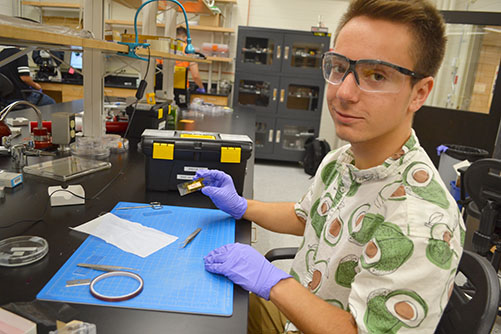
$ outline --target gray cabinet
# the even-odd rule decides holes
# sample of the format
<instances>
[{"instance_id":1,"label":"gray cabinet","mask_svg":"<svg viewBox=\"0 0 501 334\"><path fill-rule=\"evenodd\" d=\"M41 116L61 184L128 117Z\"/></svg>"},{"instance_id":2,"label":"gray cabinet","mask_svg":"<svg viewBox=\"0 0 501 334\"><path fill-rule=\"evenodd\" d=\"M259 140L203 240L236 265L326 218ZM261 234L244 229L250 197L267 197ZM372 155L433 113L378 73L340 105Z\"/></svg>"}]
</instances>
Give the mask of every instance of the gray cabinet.
<instances>
[{"instance_id":1,"label":"gray cabinet","mask_svg":"<svg viewBox=\"0 0 501 334\"><path fill-rule=\"evenodd\" d=\"M301 161L304 154L304 141L311 136L318 136L325 83L321 71L322 54L329 49L330 35L318 35L310 32L273 29L240 26L238 32L237 55L233 102L234 109L251 110L256 113L256 134L255 153L257 158L287 161Z\"/></svg>"},{"instance_id":2,"label":"gray cabinet","mask_svg":"<svg viewBox=\"0 0 501 334\"><path fill-rule=\"evenodd\" d=\"M304 144L307 138L311 136L318 136L318 120L311 120L284 118L276 118L256 115L256 131L255 140L256 158L287 161L298 161L302 160L304 153Z\"/></svg>"}]
</instances>

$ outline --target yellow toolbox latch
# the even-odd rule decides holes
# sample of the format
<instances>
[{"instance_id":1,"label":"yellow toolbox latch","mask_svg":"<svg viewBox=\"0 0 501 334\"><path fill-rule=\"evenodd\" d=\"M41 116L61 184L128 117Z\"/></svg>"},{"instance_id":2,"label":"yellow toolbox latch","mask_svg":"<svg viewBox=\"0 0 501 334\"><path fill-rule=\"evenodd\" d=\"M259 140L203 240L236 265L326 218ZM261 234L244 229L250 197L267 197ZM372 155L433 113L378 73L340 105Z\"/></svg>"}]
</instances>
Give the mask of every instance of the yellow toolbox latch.
<instances>
[{"instance_id":1,"label":"yellow toolbox latch","mask_svg":"<svg viewBox=\"0 0 501 334\"><path fill-rule=\"evenodd\" d=\"M221 147L221 155L220 162L223 163L240 163L241 161L241 148L239 147Z\"/></svg>"},{"instance_id":2,"label":"yellow toolbox latch","mask_svg":"<svg viewBox=\"0 0 501 334\"><path fill-rule=\"evenodd\" d=\"M153 143L153 149L152 158L155 159L173 160L174 158L174 144L164 143Z\"/></svg>"}]
</instances>

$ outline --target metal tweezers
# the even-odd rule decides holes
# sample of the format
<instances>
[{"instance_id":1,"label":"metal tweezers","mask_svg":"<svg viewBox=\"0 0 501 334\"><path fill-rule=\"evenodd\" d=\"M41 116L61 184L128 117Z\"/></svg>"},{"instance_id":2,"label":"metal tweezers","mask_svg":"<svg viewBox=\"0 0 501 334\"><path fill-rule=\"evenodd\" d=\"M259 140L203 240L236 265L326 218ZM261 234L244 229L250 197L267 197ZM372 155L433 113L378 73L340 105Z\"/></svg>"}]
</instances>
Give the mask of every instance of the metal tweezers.
<instances>
[{"instance_id":1,"label":"metal tweezers","mask_svg":"<svg viewBox=\"0 0 501 334\"><path fill-rule=\"evenodd\" d=\"M119 266L106 265L92 264L82 263L78 263L77 266L87 268L93 269L101 271L105 271L107 272L111 271L130 270L137 270L137 269Z\"/></svg>"},{"instance_id":2,"label":"metal tweezers","mask_svg":"<svg viewBox=\"0 0 501 334\"><path fill-rule=\"evenodd\" d=\"M201 228L198 228L188 236L184 241L180 248L183 248L193 240L201 230Z\"/></svg>"}]
</instances>

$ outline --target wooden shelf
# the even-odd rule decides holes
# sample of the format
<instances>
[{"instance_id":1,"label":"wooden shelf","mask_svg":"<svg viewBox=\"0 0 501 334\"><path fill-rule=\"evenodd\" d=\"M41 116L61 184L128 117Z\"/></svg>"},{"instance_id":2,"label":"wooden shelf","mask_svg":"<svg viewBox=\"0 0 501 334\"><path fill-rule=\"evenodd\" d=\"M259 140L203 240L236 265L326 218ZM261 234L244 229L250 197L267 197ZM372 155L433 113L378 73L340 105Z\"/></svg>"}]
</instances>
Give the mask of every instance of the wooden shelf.
<instances>
[{"instance_id":1,"label":"wooden shelf","mask_svg":"<svg viewBox=\"0 0 501 334\"><path fill-rule=\"evenodd\" d=\"M42 30L27 28L19 26L0 24L0 42L5 41L5 44L10 45L16 45L20 46L27 45L43 46L47 45L52 46L70 46L85 47L95 49L99 49L103 51L116 52L127 52L127 46L101 40L90 39L43 31Z\"/></svg>"},{"instance_id":2,"label":"wooden shelf","mask_svg":"<svg viewBox=\"0 0 501 334\"><path fill-rule=\"evenodd\" d=\"M233 58L216 57L207 57L207 60L210 60L212 62L220 62L229 63L233 62Z\"/></svg>"},{"instance_id":3,"label":"wooden shelf","mask_svg":"<svg viewBox=\"0 0 501 334\"><path fill-rule=\"evenodd\" d=\"M212 14L212 12L205 2L206 1L200 0L193 0L195 1L191 1L182 3L183 6L188 13L199 13ZM142 0L114 0L114 1L123 5L129 8L137 9L142 4ZM182 9L178 8L178 12Z\"/></svg>"},{"instance_id":4,"label":"wooden shelf","mask_svg":"<svg viewBox=\"0 0 501 334\"><path fill-rule=\"evenodd\" d=\"M199 31L214 32L229 33L233 33L236 31L232 28L218 27L208 26L194 25L190 25L190 31ZM128 26L133 26L133 21L123 20L105 20L105 24L113 25ZM161 28L165 28L165 24L161 23L157 23L157 27ZM138 22L137 25L138 25L138 29L142 27L142 22ZM184 23L183 25L178 25L185 27Z\"/></svg>"},{"instance_id":5,"label":"wooden shelf","mask_svg":"<svg viewBox=\"0 0 501 334\"><path fill-rule=\"evenodd\" d=\"M22 4L25 5L43 8L51 8L72 9L77 9L81 8L80 4L68 3L51 2L35 1L22 1Z\"/></svg>"},{"instance_id":6,"label":"wooden shelf","mask_svg":"<svg viewBox=\"0 0 501 334\"><path fill-rule=\"evenodd\" d=\"M23 46L29 45L54 47L61 46L72 46L95 49L110 53L115 53L119 52L128 53L128 46L113 42L84 38L49 32L17 26L0 24L0 44ZM211 61L179 55L173 55L169 53L152 50L150 55L155 58L159 58L197 62L206 63L210 63ZM148 55L147 49L140 49L137 54L144 56Z\"/></svg>"},{"instance_id":7,"label":"wooden shelf","mask_svg":"<svg viewBox=\"0 0 501 334\"><path fill-rule=\"evenodd\" d=\"M104 21L106 25L107 24L112 25L127 26L131 26L131 28L134 24L134 22L133 21L125 20L118 20L108 19ZM155 25L159 28L164 28L165 26L166 25L162 23L158 23ZM138 29L141 29L142 27L142 22L140 21L137 22Z\"/></svg>"},{"instance_id":8,"label":"wooden shelf","mask_svg":"<svg viewBox=\"0 0 501 334\"><path fill-rule=\"evenodd\" d=\"M114 2L119 3L125 6L126 7L135 9L139 8L139 7L142 3L142 1L140 0L114 0Z\"/></svg>"},{"instance_id":9,"label":"wooden shelf","mask_svg":"<svg viewBox=\"0 0 501 334\"><path fill-rule=\"evenodd\" d=\"M236 31L232 28L220 27L209 26L195 25L190 25L190 30L195 31L217 32L226 33L233 33ZM184 27L185 27L185 25L181 25Z\"/></svg>"}]
</instances>

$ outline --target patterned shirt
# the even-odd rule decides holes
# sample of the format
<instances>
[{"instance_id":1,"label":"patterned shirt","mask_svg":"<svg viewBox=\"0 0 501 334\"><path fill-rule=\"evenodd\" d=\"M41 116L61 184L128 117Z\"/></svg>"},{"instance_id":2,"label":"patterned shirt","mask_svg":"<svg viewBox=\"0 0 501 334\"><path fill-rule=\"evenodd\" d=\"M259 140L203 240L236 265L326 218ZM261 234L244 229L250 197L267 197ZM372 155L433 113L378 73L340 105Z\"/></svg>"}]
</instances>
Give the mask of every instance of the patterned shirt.
<instances>
[{"instance_id":1,"label":"patterned shirt","mask_svg":"<svg viewBox=\"0 0 501 334\"><path fill-rule=\"evenodd\" d=\"M291 275L314 294L331 304L351 312L356 321L359 333L433 333L451 294L455 275L464 243L465 227L457 205L442 181L428 156L412 130L412 135L399 152L387 159L382 165L363 170L354 167L354 157L348 145L329 153L322 162L308 191L295 206L296 215L306 221L304 237L291 268ZM295 330L294 324L288 323L285 331Z\"/></svg>"}]
</instances>

